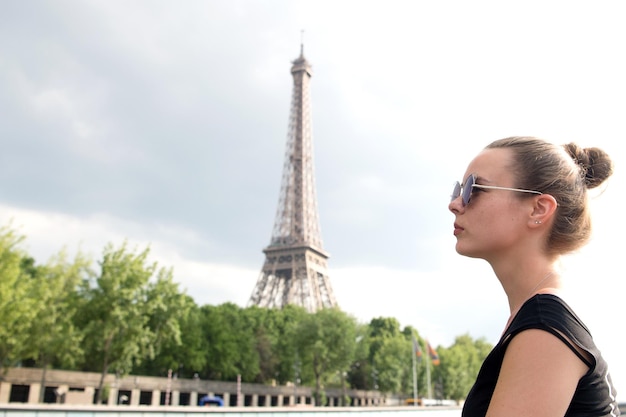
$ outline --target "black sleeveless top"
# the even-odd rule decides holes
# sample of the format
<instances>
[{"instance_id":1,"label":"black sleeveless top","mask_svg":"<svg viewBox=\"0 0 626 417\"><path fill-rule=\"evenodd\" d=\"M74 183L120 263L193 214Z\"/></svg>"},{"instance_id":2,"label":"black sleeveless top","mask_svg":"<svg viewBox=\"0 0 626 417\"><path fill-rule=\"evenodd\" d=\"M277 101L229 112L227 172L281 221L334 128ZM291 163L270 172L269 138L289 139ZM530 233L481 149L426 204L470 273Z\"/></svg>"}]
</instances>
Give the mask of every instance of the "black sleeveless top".
<instances>
[{"instance_id":1,"label":"black sleeveless top","mask_svg":"<svg viewBox=\"0 0 626 417\"><path fill-rule=\"evenodd\" d=\"M559 338L588 366L589 370L580 380L565 417L612 417L621 415L615 398L616 392L612 383L607 364L596 346L588 329L564 301L552 294L539 294L526 301L498 343L493 349L483 363L475 383L468 395L463 408L462 417L484 417L486 413L497 382L505 353L509 343L520 332L530 329L539 329L547 331ZM590 362L575 349L571 341L590 355Z\"/></svg>"}]
</instances>

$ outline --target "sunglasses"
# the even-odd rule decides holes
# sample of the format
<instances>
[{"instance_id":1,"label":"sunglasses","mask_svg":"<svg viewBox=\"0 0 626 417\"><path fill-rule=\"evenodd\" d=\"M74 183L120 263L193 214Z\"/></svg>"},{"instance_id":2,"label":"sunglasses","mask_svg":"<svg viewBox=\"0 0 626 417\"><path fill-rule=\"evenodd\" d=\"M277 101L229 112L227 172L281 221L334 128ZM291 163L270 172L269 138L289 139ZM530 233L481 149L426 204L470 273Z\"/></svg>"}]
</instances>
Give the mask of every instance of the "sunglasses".
<instances>
[{"instance_id":1,"label":"sunglasses","mask_svg":"<svg viewBox=\"0 0 626 417\"><path fill-rule=\"evenodd\" d=\"M476 176L472 174L468 176L465 182L465 186L463 186L457 181L454 186L453 192L451 196L451 202L461 195L463 207L467 206L470 202L472 193L474 188L487 189L501 190L519 192L542 195L540 194L544 194L538 191L505 187L493 186L478 184L476 184Z\"/></svg>"}]
</instances>

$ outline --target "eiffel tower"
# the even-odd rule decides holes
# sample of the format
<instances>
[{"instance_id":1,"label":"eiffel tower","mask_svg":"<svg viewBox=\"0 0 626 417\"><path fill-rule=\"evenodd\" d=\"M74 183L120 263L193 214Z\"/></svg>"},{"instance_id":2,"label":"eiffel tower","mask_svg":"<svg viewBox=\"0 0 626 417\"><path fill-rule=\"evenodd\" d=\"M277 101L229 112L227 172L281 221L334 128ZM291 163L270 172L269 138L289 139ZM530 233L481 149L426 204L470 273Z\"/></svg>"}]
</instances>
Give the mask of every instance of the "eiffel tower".
<instances>
[{"instance_id":1,"label":"eiffel tower","mask_svg":"<svg viewBox=\"0 0 626 417\"><path fill-rule=\"evenodd\" d=\"M261 272L248 304L271 308L282 308L288 304L303 306L308 312L314 312L320 309L337 306L329 279L327 267L328 254L323 249L318 216L314 174L310 95L311 66L303 56L303 45L301 44L300 56L292 62L291 73L293 77L293 86L288 134L279 202L270 244L264 249L265 259Z\"/></svg>"}]
</instances>

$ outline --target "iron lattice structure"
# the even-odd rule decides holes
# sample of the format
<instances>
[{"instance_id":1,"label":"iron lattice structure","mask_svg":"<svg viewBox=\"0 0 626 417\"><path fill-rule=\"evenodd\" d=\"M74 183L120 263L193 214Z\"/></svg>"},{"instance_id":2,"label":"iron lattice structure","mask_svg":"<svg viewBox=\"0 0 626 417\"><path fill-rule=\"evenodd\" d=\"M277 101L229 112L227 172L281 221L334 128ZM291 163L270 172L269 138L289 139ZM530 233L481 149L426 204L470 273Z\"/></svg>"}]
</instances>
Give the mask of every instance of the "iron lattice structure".
<instances>
[{"instance_id":1,"label":"iron lattice structure","mask_svg":"<svg viewBox=\"0 0 626 417\"><path fill-rule=\"evenodd\" d=\"M328 253L323 250L318 215L313 160L312 125L310 95L311 66L304 57L302 45L300 56L292 62L291 73L293 77L293 85L288 134L279 202L270 244L263 251L265 255L265 262L248 304L272 308L281 308L289 304L300 305L310 312L337 305L330 283L327 268Z\"/></svg>"}]
</instances>

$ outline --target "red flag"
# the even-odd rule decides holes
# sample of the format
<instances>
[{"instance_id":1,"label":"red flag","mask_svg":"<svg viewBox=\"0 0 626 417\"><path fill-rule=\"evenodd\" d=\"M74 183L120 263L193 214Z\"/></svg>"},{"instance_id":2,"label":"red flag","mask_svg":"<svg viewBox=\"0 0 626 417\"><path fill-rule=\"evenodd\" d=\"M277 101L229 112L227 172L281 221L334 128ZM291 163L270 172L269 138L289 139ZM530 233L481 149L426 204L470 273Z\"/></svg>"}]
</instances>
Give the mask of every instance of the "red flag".
<instances>
[{"instance_id":1,"label":"red flag","mask_svg":"<svg viewBox=\"0 0 626 417\"><path fill-rule=\"evenodd\" d=\"M413 350L415 355L418 359L418 362L421 362L422 358L422 351L421 347L419 343L416 339L417 338L413 337Z\"/></svg>"},{"instance_id":2,"label":"red flag","mask_svg":"<svg viewBox=\"0 0 626 417\"><path fill-rule=\"evenodd\" d=\"M427 342L427 345L430 358L433 365L435 365L435 366L440 364L440 360L438 355L434 348L431 346L429 342Z\"/></svg>"}]
</instances>

